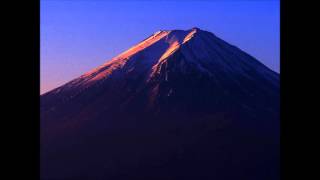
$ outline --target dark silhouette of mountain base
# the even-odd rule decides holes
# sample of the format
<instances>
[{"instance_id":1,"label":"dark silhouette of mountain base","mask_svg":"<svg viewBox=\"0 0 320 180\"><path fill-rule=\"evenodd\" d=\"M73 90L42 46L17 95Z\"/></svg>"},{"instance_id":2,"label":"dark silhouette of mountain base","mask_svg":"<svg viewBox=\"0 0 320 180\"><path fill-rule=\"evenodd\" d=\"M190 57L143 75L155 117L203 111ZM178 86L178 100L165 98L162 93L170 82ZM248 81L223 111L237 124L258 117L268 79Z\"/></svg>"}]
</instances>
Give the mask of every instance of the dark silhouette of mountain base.
<instances>
[{"instance_id":1,"label":"dark silhouette of mountain base","mask_svg":"<svg viewBox=\"0 0 320 180\"><path fill-rule=\"evenodd\" d=\"M209 32L194 28L187 31L178 30L168 31L159 31L125 52L103 65L64 85L41 96L41 180L139 180L143 179L162 180L166 179L181 180L207 179L226 180L279 180L279 124L279 75L236 47L225 42Z\"/></svg>"}]
</instances>

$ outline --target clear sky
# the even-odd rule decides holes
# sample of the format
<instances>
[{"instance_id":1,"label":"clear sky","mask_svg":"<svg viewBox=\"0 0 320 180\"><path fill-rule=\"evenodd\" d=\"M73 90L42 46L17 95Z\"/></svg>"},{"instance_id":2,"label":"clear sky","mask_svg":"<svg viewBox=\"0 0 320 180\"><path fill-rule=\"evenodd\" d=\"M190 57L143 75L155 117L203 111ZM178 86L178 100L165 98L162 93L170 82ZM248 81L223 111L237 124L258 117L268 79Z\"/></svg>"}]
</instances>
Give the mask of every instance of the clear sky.
<instances>
[{"instance_id":1,"label":"clear sky","mask_svg":"<svg viewBox=\"0 0 320 180\"><path fill-rule=\"evenodd\" d=\"M40 22L41 34L41 93L46 92L63 84L102 64L157 31L163 29L167 30L176 29L188 29L195 27L212 32L224 40L238 47L253 56L273 70L279 72L280 56L280 5L279 0L215 0L186 0L182 1L174 0L85 0L41 0Z\"/></svg>"}]
</instances>

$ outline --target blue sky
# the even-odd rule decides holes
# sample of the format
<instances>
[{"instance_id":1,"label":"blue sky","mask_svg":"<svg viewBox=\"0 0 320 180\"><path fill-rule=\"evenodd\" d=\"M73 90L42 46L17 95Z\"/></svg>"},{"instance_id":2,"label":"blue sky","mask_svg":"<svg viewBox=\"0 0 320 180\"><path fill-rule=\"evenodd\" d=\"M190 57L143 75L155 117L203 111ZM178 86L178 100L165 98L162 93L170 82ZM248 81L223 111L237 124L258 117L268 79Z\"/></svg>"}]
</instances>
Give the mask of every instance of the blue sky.
<instances>
[{"instance_id":1,"label":"blue sky","mask_svg":"<svg viewBox=\"0 0 320 180\"><path fill-rule=\"evenodd\" d=\"M40 22L41 20L41 94L61 85L100 65L160 29L188 29L196 27L212 32L224 40L238 47L253 56L273 70L279 72L280 56L280 4L278 0L242 0L213 1L205 0L187 0L183 1L171 0L146 1L138 0L113 0L41 0Z\"/></svg>"}]
</instances>

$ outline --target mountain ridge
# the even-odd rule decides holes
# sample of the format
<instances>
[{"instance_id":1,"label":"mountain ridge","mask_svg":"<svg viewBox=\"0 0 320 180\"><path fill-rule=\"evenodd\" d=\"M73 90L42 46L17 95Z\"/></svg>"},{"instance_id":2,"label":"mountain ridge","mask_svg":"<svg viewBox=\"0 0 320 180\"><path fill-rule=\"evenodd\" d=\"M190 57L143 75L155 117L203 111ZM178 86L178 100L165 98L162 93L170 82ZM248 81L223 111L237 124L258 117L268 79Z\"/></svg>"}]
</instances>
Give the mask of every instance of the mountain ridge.
<instances>
[{"instance_id":1,"label":"mountain ridge","mask_svg":"<svg viewBox=\"0 0 320 180\"><path fill-rule=\"evenodd\" d=\"M192 29L186 30L161 30L156 32L144 40L138 43L132 47L116 56L112 58L108 61L97 67L85 73L79 77L72 80L46 93L42 94L42 96L52 91L57 91L61 87L75 81L81 81L81 79L88 79L93 76L102 72L105 74L98 77L93 77L92 80L95 80L100 78L104 78L109 75L113 70L109 71L101 72L106 69L107 69L111 66L116 69L124 65L127 61L132 56L148 48L156 43L161 40L168 41L168 47L165 48L164 52L160 53L161 57L155 58L156 64L154 61L152 69L154 71L161 62L166 59L176 51L182 48L183 45L189 41L194 37L196 33L207 33L216 37L213 33L199 29L201 28L193 27ZM173 39L181 35L184 37L177 40ZM242 51L241 49L235 46L229 44L230 46ZM173 40L167 40L170 33ZM278 73L268 68L268 70L278 75ZM150 73L151 77L154 72L153 72ZM148 46L142 46L146 44ZM149 41L153 41L150 43ZM250 58L254 59L253 57Z\"/></svg>"}]
</instances>

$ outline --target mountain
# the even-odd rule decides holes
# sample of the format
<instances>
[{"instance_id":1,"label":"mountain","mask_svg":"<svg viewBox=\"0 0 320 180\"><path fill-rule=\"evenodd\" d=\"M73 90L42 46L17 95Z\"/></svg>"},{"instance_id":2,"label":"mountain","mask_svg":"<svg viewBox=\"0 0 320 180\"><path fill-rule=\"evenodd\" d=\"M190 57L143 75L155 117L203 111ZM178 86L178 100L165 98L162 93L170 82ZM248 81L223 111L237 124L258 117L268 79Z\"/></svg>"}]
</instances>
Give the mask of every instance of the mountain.
<instances>
[{"instance_id":1,"label":"mountain","mask_svg":"<svg viewBox=\"0 0 320 180\"><path fill-rule=\"evenodd\" d=\"M265 66L253 57L209 32L196 28L188 30L168 30L158 31L133 47L93 70L41 96L41 180L95 180L150 179L155 180L172 179L176 180L201 179L232 180L236 179L255 180L279 180L280 127L279 108L279 75Z\"/></svg>"}]
</instances>

